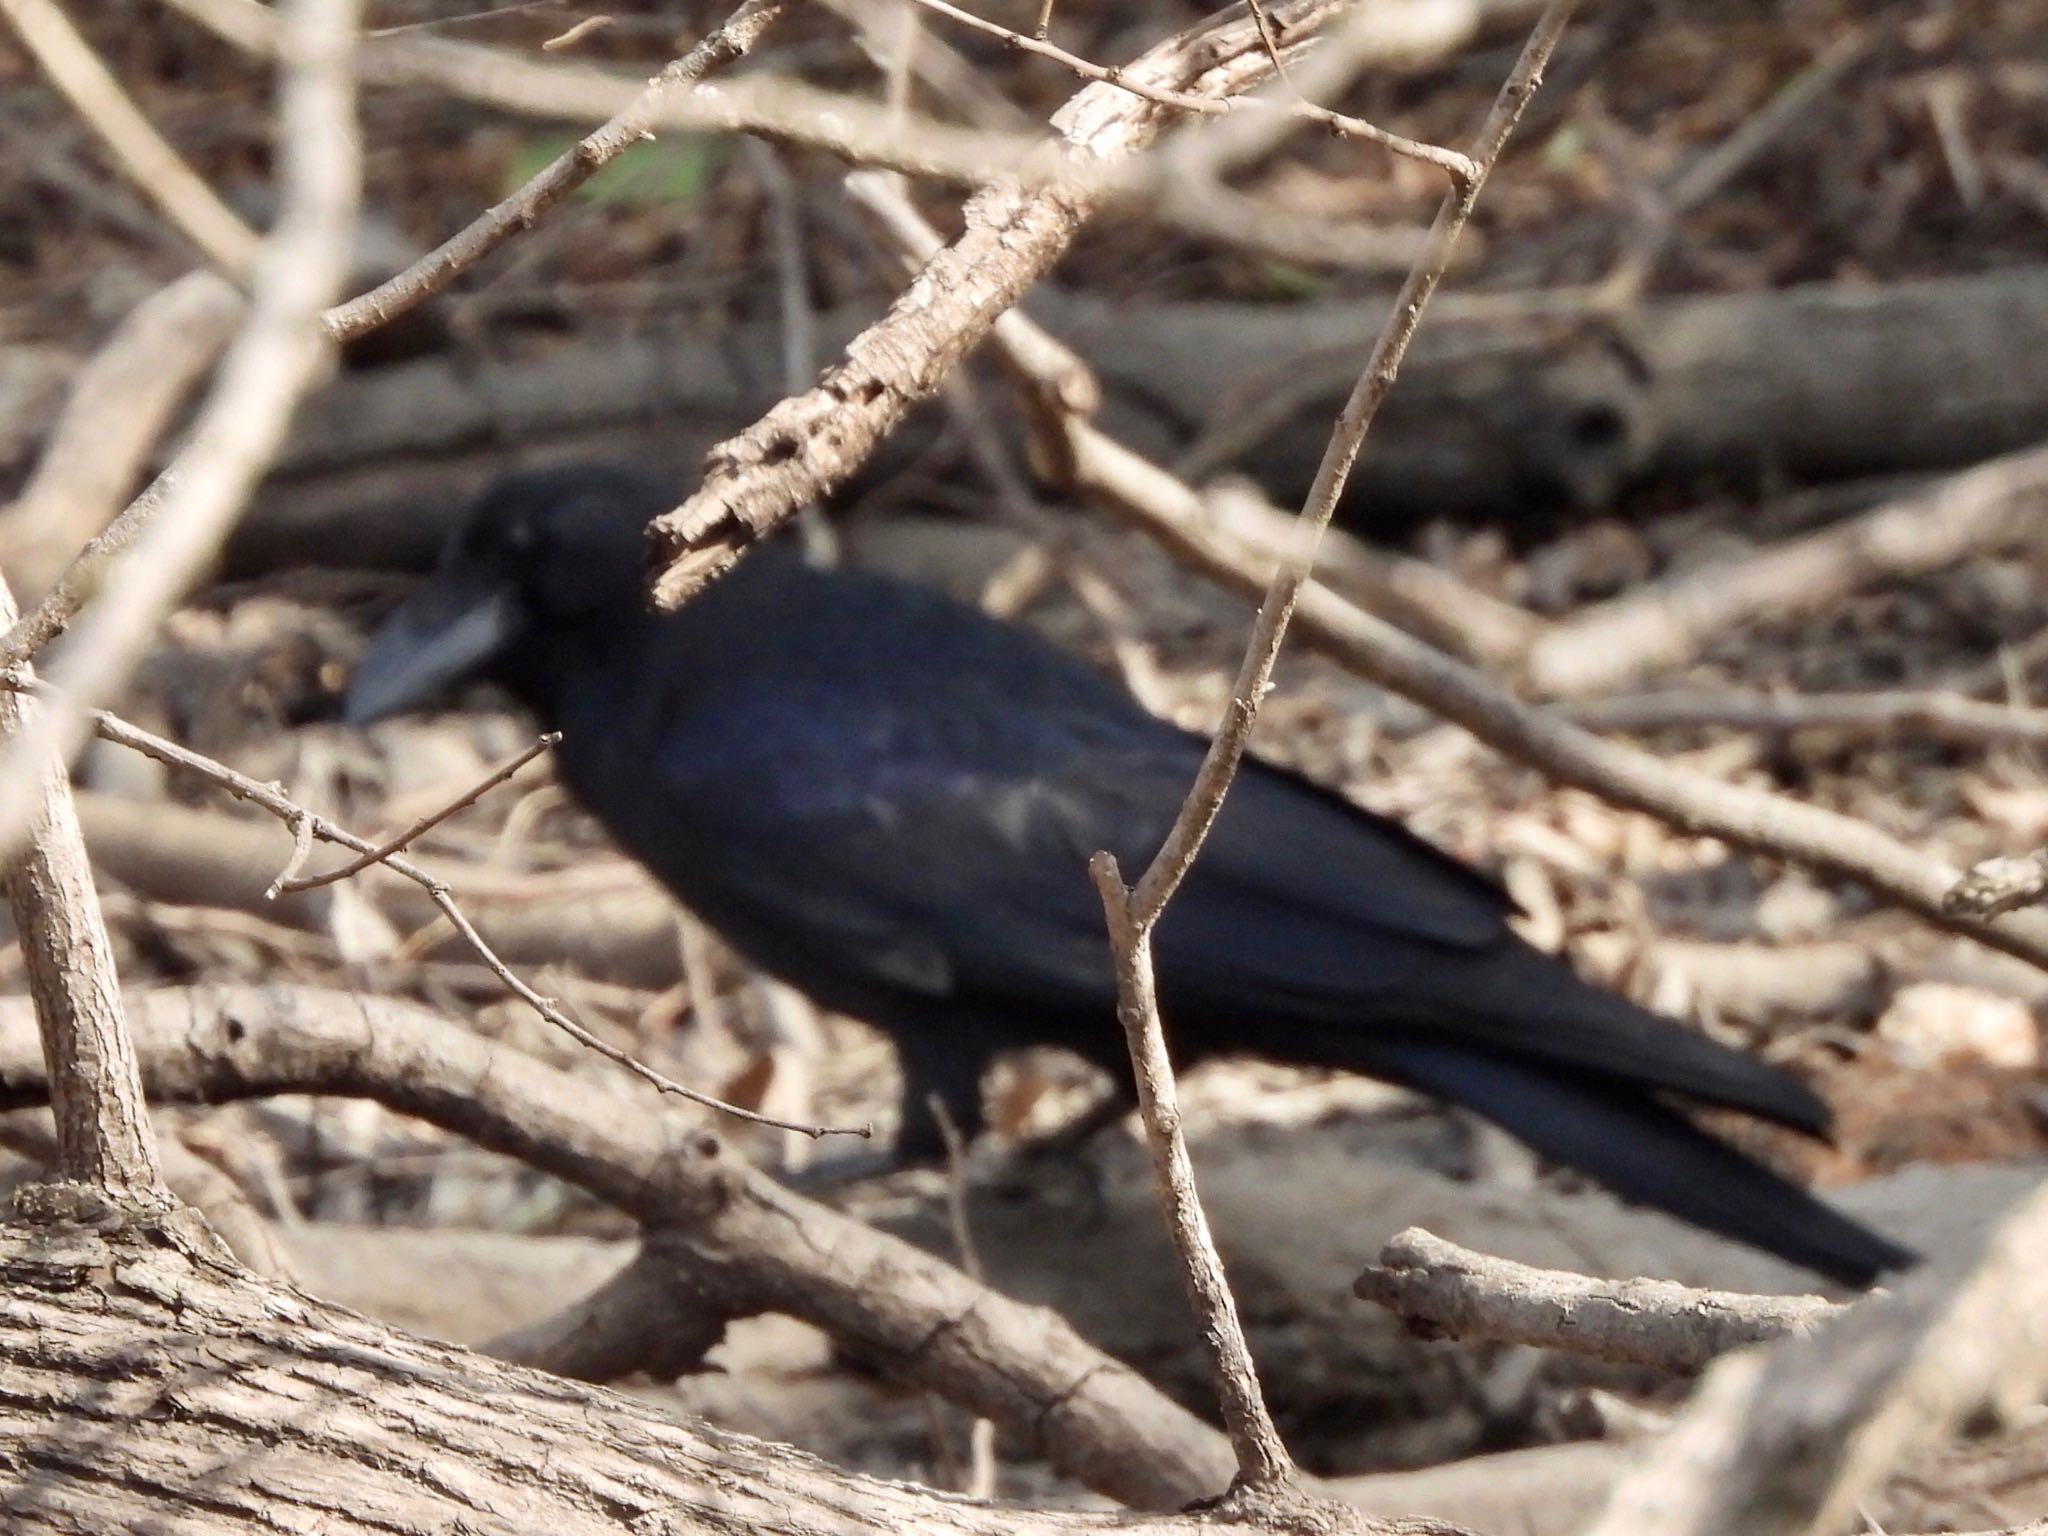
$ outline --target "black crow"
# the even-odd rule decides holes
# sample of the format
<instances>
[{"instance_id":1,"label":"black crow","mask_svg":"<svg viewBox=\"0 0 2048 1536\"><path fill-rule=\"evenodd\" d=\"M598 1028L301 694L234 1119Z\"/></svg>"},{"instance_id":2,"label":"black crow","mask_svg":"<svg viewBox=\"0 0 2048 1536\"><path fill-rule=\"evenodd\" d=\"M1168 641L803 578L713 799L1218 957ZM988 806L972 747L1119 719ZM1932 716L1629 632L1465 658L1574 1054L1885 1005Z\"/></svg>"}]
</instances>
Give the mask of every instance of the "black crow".
<instances>
[{"instance_id":1,"label":"black crow","mask_svg":"<svg viewBox=\"0 0 2048 1536\"><path fill-rule=\"evenodd\" d=\"M561 778L622 845L749 960L820 1001L889 1031L904 1061L902 1154L937 1150L932 1093L970 1133L981 1122L979 1078L996 1051L1042 1043L1068 1047L1128 1080L1103 916L1084 864L1101 847L1135 872L1162 841L1206 744L1140 709L1117 685L1036 635L939 595L851 570L821 570L767 546L670 617L651 612L642 595L645 522L675 500L661 487L610 467L582 466L508 477L483 494L428 582L380 630L351 682L346 713L357 724L422 704L466 677L495 679L556 730ZM1738 1110L1825 1136L1827 1107L1795 1078L1587 983L1511 931L1512 901L1495 883L1387 820L1280 768L1248 760L1200 857L1155 935L1159 996L1179 1061L1229 1052L1367 1073L1468 1107L1619 1194L1861 1286L1914 1257L1694 1125L1667 1098Z\"/></svg>"}]
</instances>

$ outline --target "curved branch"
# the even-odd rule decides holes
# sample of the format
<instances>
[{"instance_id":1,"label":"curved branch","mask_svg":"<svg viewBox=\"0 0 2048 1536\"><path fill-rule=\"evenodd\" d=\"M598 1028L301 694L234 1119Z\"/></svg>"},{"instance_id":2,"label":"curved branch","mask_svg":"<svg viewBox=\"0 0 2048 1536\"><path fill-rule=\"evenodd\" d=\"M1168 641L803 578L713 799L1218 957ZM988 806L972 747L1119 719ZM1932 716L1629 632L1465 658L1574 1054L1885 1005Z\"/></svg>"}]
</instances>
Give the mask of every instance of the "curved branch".
<instances>
[{"instance_id":1,"label":"curved branch","mask_svg":"<svg viewBox=\"0 0 2048 1536\"><path fill-rule=\"evenodd\" d=\"M921 1251L783 1189L726 1154L716 1136L646 1095L626 1098L460 1029L417 1006L334 991L238 985L132 993L131 1022L146 1087L155 1099L210 1103L293 1091L373 1098L576 1184L650 1226L696 1307L729 1319L773 1311L798 1317L1039 1447L1059 1469L1103 1493L1143 1508L1175 1508L1227 1485L1234 1460L1222 1436L1079 1337L1054 1313L1004 1298ZM0 1109L42 1102L47 1083L20 1000L0 1000Z\"/></svg>"},{"instance_id":2,"label":"curved branch","mask_svg":"<svg viewBox=\"0 0 2048 1536\"><path fill-rule=\"evenodd\" d=\"M10 1530L203 1530L214 1536L317 1529L329 1536L389 1536L396 1531L535 1532L564 1536L728 1536L737 1531L811 1531L863 1536L942 1531L958 1536L1193 1536L1218 1529L1215 1513L1147 1516L1017 1510L845 1473L800 1452L675 1418L628 1397L407 1336L226 1263L189 1212L109 1232L62 1224L0 1228L0 1398L11 1406L0 1426L0 1466ZM1336 1536L1459 1536L1453 1527L1430 1521L1385 1522L1339 1510L1321 1528Z\"/></svg>"}]
</instances>

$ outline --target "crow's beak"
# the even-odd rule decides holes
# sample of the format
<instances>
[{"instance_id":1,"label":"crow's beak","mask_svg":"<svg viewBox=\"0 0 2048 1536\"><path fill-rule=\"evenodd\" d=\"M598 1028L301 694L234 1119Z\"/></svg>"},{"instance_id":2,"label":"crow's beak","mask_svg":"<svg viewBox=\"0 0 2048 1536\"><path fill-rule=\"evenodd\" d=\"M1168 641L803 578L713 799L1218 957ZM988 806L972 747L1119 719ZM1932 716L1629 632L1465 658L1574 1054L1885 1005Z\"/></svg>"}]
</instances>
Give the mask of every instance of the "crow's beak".
<instances>
[{"instance_id":1,"label":"crow's beak","mask_svg":"<svg viewBox=\"0 0 2048 1536\"><path fill-rule=\"evenodd\" d=\"M455 685L475 676L516 636L521 625L520 608L510 591L477 578L465 578L443 571L394 611L375 635L352 676L344 704L344 720L357 727L427 704Z\"/></svg>"}]
</instances>

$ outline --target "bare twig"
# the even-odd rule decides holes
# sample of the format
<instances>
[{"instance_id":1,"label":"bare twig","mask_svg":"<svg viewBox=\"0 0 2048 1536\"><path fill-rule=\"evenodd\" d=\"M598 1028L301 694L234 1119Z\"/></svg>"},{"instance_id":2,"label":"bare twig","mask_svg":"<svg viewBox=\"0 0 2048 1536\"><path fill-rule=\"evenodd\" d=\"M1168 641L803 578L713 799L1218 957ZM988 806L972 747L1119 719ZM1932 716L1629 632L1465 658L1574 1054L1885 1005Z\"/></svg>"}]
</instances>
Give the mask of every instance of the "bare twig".
<instances>
[{"instance_id":1,"label":"bare twig","mask_svg":"<svg viewBox=\"0 0 2048 1536\"><path fill-rule=\"evenodd\" d=\"M245 277L255 262L260 244L258 237L158 133L52 0L0 0L0 8L43 70L98 135L133 182L205 256L233 277Z\"/></svg>"},{"instance_id":2,"label":"bare twig","mask_svg":"<svg viewBox=\"0 0 2048 1536\"><path fill-rule=\"evenodd\" d=\"M1238 1462L1238 1482L1254 1487L1286 1484L1295 1469L1263 1398L1233 1296L1196 1190L1191 1159L1181 1128L1176 1086L1157 1010L1149 932L1111 854L1098 851L1089 867L1104 905L1116 967L1119 1018L1134 1067L1138 1103L1176 1250L1198 1319L1226 1425Z\"/></svg>"},{"instance_id":3,"label":"bare twig","mask_svg":"<svg viewBox=\"0 0 2048 1536\"><path fill-rule=\"evenodd\" d=\"M689 93L705 76L742 58L785 10L788 0L746 0L686 54L666 65L623 110L562 154L519 189L427 255L376 288L327 313L323 320L330 335L341 341L376 328L404 314L532 224L620 154L651 135L664 106L675 97Z\"/></svg>"},{"instance_id":4,"label":"bare twig","mask_svg":"<svg viewBox=\"0 0 2048 1536\"><path fill-rule=\"evenodd\" d=\"M301 0L286 9L281 124L282 197L279 223L257 262L252 307L184 451L102 537L84 570L99 571L115 549L128 551L107 573L97 602L54 673L66 690L0 758L0 853L18 844L32 798L26 791L52 753L66 760L90 728L83 710L120 684L165 611L209 560L283 437L296 401L332 352L317 317L345 275L357 196L359 159L353 120L350 61L356 13L350 0ZM36 632L52 632L76 607L91 578L72 570L46 603L58 617L32 620Z\"/></svg>"},{"instance_id":5,"label":"bare twig","mask_svg":"<svg viewBox=\"0 0 2048 1536\"><path fill-rule=\"evenodd\" d=\"M1220 115L1256 107L1317 125L1346 136L1355 137L1446 171L1456 179L1468 177L1472 169L1467 158L1453 151L1384 130L1368 122L1336 112L1302 97L1279 101L1237 97L1220 98L1198 95L1153 84L1122 67L1097 64L1050 43L1043 35L1026 35L941 0L912 0L917 5L961 25L998 38L1012 48L1055 61L1080 78L1126 90L1152 103L1203 116ZM1262 0L1248 0L1247 6L1260 43L1275 74L1285 76L1283 50Z\"/></svg>"},{"instance_id":6,"label":"bare twig","mask_svg":"<svg viewBox=\"0 0 2048 1536\"><path fill-rule=\"evenodd\" d=\"M65 1179L92 1186L123 1206L161 1210L170 1203L145 1105L137 1061L124 1019L119 984L64 766L47 756L28 791L26 839L19 851L0 862L0 878L21 945L55 1112L58 1170ZM33 729L37 704L24 694L0 690L0 742L16 742ZM4 580L0 578L0 624L14 620L14 602Z\"/></svg>"},{"instance_id":7,"label":"bare twig","mask_svg":"<svg viewBox=\"0 0 2048 1536\"><path fill-rule=\"evenodd\" d=\"M1134 915L1142 929L1152 924L1184 876L1216 816L1246 746L1299 595L1309 581L1319 538L1333 515L1345 481L1378 408L1387 395L1427 303L1448 264L1450 251L1511 131L1535 89L1573 7L1571 0L1552 0L1476 138L1472 155L1474 175L1448 195L1431 232L1432 249L1404 284L1338 423L1301 512L1299 542L1286 553L1266 588L1247 651L1233 687L1233 703L1205 758L1192 790L1164 844L1134 888Z\"/></svg>"},{"instance_id":8,"label":"bare twig","mask_svg":"<svg viewBox=\"0 0 2048 1536\"><path fill-rule=\"evenodd\" d=\"M1102 196L1103 170L1126 162L1163 132L1169 117L1150 101L1098 83L1082 90L1059 115L1064 140L1049 163L1073 175L1035 191L1012 185L993 185L969 201L963 235L936 257L885 317L848 345L844 359L810 391L780 404L750 428L711 451L703 484L682 507L656 520L649 531L667 567L656 580L656 601L671 609L731 566L745 547L844 480L916 402L935 392L947 374L1064 251ZM1125 70L1125 78L1201 96L1228 96L1266 76L1271 67L1248 18L1161 45ZM1340 0L1291 0L1274 13L1286 36L1304 38L1340 9Z\"/></svg>"},{"instance_id":9,"label":"bare twig","mask_svg":"<svg viewBox=\"0 0 2048 1536\"><path fill-rule=\"evenodd\" d=\"M295 839L309 838L350 848L413 882L501 983L549 1023L584 1046L664 1092L745 1121L816 1138L831 1135L872 1136L872 1126L841 1127L791 1122L748 1110L671 1079L595 1035L567 1015L554 1000L540 994L507 966L458 905L447 883L403 857L346 830L291 800L278 785L260 782L206 756L144 730L104 711L93 711L90 717L92 728L102 739L138 752L164 764L197 773L237 798L268 812L292 827ZM293 888L289 880L280 880L278 889Z\"/></svg>"},{"instance_id":10,"label":"bare twig","mask_svg":"<svg viewBox=\"0 0 2048 1536\"><path fill-rule=\"evenodd\" d=\"M1672 690L1562 704L1556 713L1590 729L1634 733L1711 727L1780 734L1814 729L1854 740L1908 738L1974 744L2006 742L2048 743L2048 708L1992 703L1945 691L1800 694L1728 689Z\"/></svg>"},{"instance_id":11,"label":"bare twig","mask_svg":"<svg viewBox=\"0 0 2048 1536\"><path fill-rule=\"evenodd\" d=\"M929 1095L928 1106L942 1135L947 1157L946 1207L948 1224L961 1270L977 1283L985 1283L985 1274L973 1233L968 1206L968 1183L965 1142L941 1094ZM960 1490L973 1498L992 1499L997 1494L997 1467L994 1454L994 1424L987 1416L972 1417L969 1426L969 1458L965 1476L960 1481Z\"/></svg>"},{"instance_id":12,"label":"bare twig","mask_svg":"<svg viewBox=\"0 0 2048 1536\"><path fill-rule=\"evenodd\" d=\"M561 741L561 732L548 732L494 769L452 801L417 819L399 834L335 868L308 877L291 872L280 876L265 893L271 897L313 889L345 879L406 849L428 831L472 805ZM293 865L302 865L305 858L295 853Z\"/></svg>"},{"instance_id":13,"label":"bare twig","mask_svg":"<svg viewBox=\"0 0 2048 1536\"><path fill-rule=\"evenodd\" d=\"M1391 1311L1417 1333L1466 1341L1527 1344L1677 1372L1695 1372L1732 1349L1808 1333L1847 1309L1814 1296L1762 1296L1693 1288L1651 1279L1612 1281L1532 1267L1469 1250L1411 1227L1388 1240L1377 1262L1354 1281L1354 1293Z\"/></svg>"},{"instance_id":14,"label":"bare twig","mask_svg":"<svg viewBox=\"0 0 2048 1536\"><path fill-rule=\"evenodd\" d=\"M1529 99L1573 9L1573 0L1555 0L1547 7L1475 140L1471 176L1455 185L1432 228L1430 248L1405 283L1339 420L1300 516L1298 542L1285 551L1259 610L1227 714L1162 845L1136 883L1127 888L1110 853L1096 852L1089 867L1103 902L1117 977L1118 1010L1136 1075L1139 1103L1174 1239L1218 1384L1224 1419L1239 1461L1239 1483L1255 1487L1287 1483L1294 1469L1266 1408L1223 1269L1209 1234L1180 1125L1175 1085L1154 994L1150 934L1197 855L1242 760L1300 591L1310 579L1317 541L1331 518L1349 471L1484 183Z\"/></svg>"}]
</instances>

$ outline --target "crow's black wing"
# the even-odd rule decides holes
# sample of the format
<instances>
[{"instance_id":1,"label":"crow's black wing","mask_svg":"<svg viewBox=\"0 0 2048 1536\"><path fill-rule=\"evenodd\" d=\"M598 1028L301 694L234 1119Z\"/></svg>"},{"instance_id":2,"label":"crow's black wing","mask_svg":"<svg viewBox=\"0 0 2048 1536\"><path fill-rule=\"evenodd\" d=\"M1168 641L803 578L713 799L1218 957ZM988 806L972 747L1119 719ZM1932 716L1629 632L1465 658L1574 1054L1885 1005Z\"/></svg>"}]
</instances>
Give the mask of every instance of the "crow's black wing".
<instances>
[{"instance_id":1,"label":"crow's black wing","mask_svg":"<svg viewBox=\"0 0 2048 1536\"><path fill-rule=\"evenodd\" d=\"M1095 848L1110 848L1132 878L1157 847L1201 756L1202 743L1134 709L1035 699L1027 710L998 695L907 691L891 688L782 686L736 694L675 727L661 744L662 788L680 817L722 807L714 864L673 876L692 904L769 967L849 1008L884 991L1000 1004L1005 1012L1107 1010L1114 995L1102 913L1085 865ZM1532 951L1507 929L1508 898L1480 876L1397 827L1287 773L1250 763L1158 935L1159 986L1169 1013L1231 1025L1242 1048L1288 1059L1393 1073L1388 1037L1417 1037L1583 1069L1820 1129L1826 1112L1794 1079L1578 980L1566 966Z\"/></svg>"}]
</instances>

